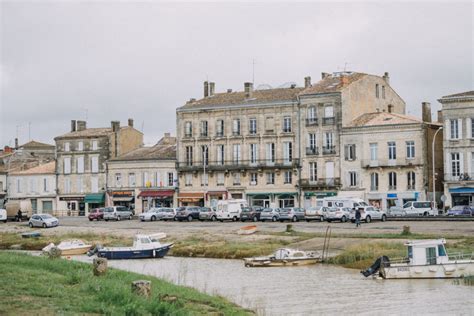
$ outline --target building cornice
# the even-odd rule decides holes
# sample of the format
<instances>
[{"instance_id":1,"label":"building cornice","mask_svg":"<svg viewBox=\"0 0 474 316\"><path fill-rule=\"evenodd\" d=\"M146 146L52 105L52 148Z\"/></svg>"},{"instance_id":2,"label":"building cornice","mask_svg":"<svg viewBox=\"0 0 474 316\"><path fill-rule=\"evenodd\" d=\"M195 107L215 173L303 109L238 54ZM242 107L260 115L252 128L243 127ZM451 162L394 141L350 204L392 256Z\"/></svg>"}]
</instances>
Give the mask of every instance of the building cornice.
<instances>
[{"instance_id":1,"label":"building cornice","mask_svg":"<svg viewBox=\"0 0 474 316\"><path fill-rule=\"evenodd\" d=\"M258 103L227 105L225 104L213 106L197 106L190 108L178 108L176 111L177 113L182 112L195 112L204 110L206 111L221 110L230 109L249 108L264 107L287 106L292 106L297 105L297 100L293 100L289 101L280 102L262 103Z\"/></svg>"}]
</instances>

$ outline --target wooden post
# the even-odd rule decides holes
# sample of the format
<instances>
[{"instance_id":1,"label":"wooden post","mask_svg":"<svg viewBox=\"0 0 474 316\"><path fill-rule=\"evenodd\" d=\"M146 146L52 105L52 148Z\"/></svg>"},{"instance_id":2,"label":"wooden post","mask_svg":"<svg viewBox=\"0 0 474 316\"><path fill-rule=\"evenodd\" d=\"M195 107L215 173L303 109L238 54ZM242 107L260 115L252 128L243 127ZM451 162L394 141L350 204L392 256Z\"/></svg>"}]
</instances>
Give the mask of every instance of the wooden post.
<instances>
[{"instance_id":1,"label":"wooden post","mask_svg":"<svg viewBox=\"0 0 474 316\"><path fill-rule=\"evenodd\" d=\"M403 235L409 235L411 234L410 227L411 226L403 226L402 236Z\"/></svg>"},{"instance_id":2,"label":"wooden post","mask_svg":"<svg viewBox=\"0 0 474 316\"><path fill-rule=\"evenodd\" d=\"M61 257L62 251L57 247L52 247L48 252L48 257L54 259L52 258L57 258Z\"/></svg>"},{"instance_id":3,"label":"wooden post","mask_svg":"<svg viewBox=\"0 0 474 316\"><path fill-rule=\"evenodd\" d=\"M138 281L133 281L131 285L131 290L134 294L146 297L150 297L151 293L151 281L143 280L136 280Z\"/></svg>"},{"instance_id":4,"label":"wooden post","mask_svg":"<svg viewBox=\"0 0 474 316\"><path fill-rule=\"evenodd\" d=\"M93 274L96 276L105 275L107 271L108 267L107 259L105 258L94 258L93 261Z\"/></svg>"},{"instance_id":5,"label":"wooden post","mask_svg":"<svg viewBox=\"0 0 474 316\"><path fill-rule=\"evenodd\" d=\"M293 232L293 225L291 224L287 224L286 227L286 232L290 233Z\"/></svg>"}]
</instances>

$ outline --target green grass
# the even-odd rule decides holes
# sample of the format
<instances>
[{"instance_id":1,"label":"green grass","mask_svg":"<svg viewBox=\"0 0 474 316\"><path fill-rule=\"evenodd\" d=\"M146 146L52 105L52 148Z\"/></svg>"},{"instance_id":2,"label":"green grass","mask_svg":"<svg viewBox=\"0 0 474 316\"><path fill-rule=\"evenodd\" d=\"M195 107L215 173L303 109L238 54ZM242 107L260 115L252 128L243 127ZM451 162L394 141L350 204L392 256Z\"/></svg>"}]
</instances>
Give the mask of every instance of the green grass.
<instances>
[{"instance_id":1,"label":"green grass","mask_svg":"<svg viewBox=\"0 0 474 316\"><path fill-rule=\"evenodd\" d=\"M0 253L0 265L2 272L2 282L0 288L0 315L24 315L28 314L43 315L59 314L63 315L92 314L121 315L245 315L254 313L241 308L227 301L223 298L207 295L190 288L177 286L156 278L118 270L110 269L105 276L97 277L93 276L91 266L84 263L69 261L62 259L51 259L4 251ZM152 297L147 299L131 293L131 282L140 279L150 280L152 284ZM168 302L161 299L167 296L173 296L178 299L174 302Z\"/></svg>"}]
</instances>

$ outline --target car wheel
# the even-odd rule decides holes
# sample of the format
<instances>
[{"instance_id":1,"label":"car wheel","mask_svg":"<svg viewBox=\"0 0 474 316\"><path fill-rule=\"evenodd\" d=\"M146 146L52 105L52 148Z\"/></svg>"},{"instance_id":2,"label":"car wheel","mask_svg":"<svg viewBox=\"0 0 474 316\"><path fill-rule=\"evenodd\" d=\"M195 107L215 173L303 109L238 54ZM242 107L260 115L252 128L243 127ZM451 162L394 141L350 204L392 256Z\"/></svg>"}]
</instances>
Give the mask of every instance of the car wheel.
<instances>
[{"instance_id":1,"label":"car wheel","mask_svg":"<svg viewBox=\"0 0 474 316\"><path fill-rule=\"evenodd\" d=\"M232 220L234 222L235 222L239 219L237 217L233 217Z\"/></svg>"},{"instance_id":2,"label":"car wheel","mask_svg":"<svg viewBox=\"0 0 474 316\"><path fill-rule=\"evenodd\" d=\"M106 223L109 219L105 219Z\"/></svg>"},{"instance_id":3,"label":"car wheel","mask_svg":"<svg viewBox=\"0 0 474 316\"><path fill-rule=\"evenodd\" d=\"M292 222L297 222L297 218L295 215L292 219Z\"/></svg>"},{"instance_id":4,"label":"car wheel","mask_svg":"<svg viewBox=\"0 0 474 316\"><path fill-rule=\"evenodd\" d=\"M217 220L216 216L212 216L211 219L211 221L215 222Z\"/></svg>"},{"instance_id":5,"label":"car wheel","mask_svg":"<svg viewBox=\"0 0 474 316\"><path fill-rule=\"evenodd\" d=\"M372 222L371 221L371 217L370 216L366 216L365 222L368 223Z\"/></svg>"},{"instance_id":6,"label":"car wheel","mask_svg":"<svg viewBox=\"0 0 474 316\"><path fill-rule=\"evenodd\" d=\"M384 222L386 221L386 216L384 215L382 215L381 221Z\"/></svg>"},{"instance_id":7,"label":"car wheel","mask_svg":"<svg viewBox=\"0 0 474 316\"><path fill-rule=\"evenodd\" d=\"M155 221L156 220L156 216L153 215L151 218L151 221Z\"/></svg>"},{"instance_id":8,"label":"car wheel","mask_svg":"<svg viewBox=\"0 0 474 316\"><path fill-rule=\"evenodd\" d=\"M190 223L193 219L193 218L190 214L187 219Z\"/></svg>"},{"instance_id":9,"label":"car wheel","mask_svg":"<svg viewBox=\"0 0 474 316\"><path fill-rule=\"evenodd\" d=\"M272 217L272 222L276 222L277 220L276 216Z\"/></svg>"},{"instance_id":10,"label":"car wheel","mask_svg":"<svg viewBox=\"0 0 474 316\"><path fill-rule=\"evenodd\" d=\"M128 219L131 220L132 220L133 216L131 215L129 215Z\"/></svg>"},{"instance_id":11,"label":"car wheel","mask_svg":"<svg viewBox=\"0 0 474 316\"><path fill-rule=\"evenodd\" d=\"M324 217L322 215L320 218L320 222L324 222Z\"/></svg>"},{"instance_id":12,"label":"car wheel","mask_svg":"<svg viewBox=\"0 0 474 316\"><path fill-rule=\"evenodd\" d=\"M407 212L405 210L402 214L402 216L407 216Z\"/></svg>"},{"instance_id":13,"label":"car wheel","mask_svg":"<svg viewBox=\"0 0 474 316\"><path fill-rule=\"evenodd\" d=\"M310 222L310 220L308 219L306 219L306 222Z\"/></svg>"},{"instance_id":14,"label":"car wheel","mask_svg":"<svg viewBox=\"0 0 474 316\"><path fill-rule=\"evenodd\" d=\"M245 219L241 219L241 222L245 222Z\"/></svg>"},{"instance_id":15,"label":"car wheel","mask_svg":"<svg viewBox=\"0 0 474 316\"><path fill-rule=\"evenodd\" d=\"M424 212L423 215L424 216L428 216L428 212Z\"/></svg>"},{"instance_id":16,"label":"car wheel","mask_svg":"<svg viewBox=\"0 0 474 316\"><path fill-rule=\"evenodd\" d=\"M31 228L33 228L33 225L30 221L29 226Z\"/></svg>"},{"instance_id":17,"label":"car wheel","mask_svg":"<svg viewBox=\"0 0 474 316\"><path fill-rule=\"evenodd\" d=\"M46 223L43 223L42 227L44 228L48 228L47 227Z\"/></svg>"},{"instance_id":18,"label":"car wheel","mask_svg":"<svg viewBox=\"0 0 474 316\"><path fill-rule=\"evenodd\" d=\"M93 221L93 218L89 218L89 221Z\"/></svg>"},{"instance_id":19,"label":"car wheel","mask_svg":"<svg viewBox=\"0 0 474 316\"><path fill-rule=\"evenodd\" d=\"M253 222L257 222L258 220L257 216L254 216L253 218Z\"/></svg>"},{"instance_id":20,"label":"car wheel","mask_svg":"<svg viewBox=\"0 0 474 316\"><path fill-rule=\"evenodd\" d=\"M327 222L330 223L333 221L328 219Z\"/></svg>"},{"instance_id":21,"label":"car wheel","mask_svg":"<svg viewBox=\"0 0 474 316\"><path fill-rule=\"evenodd\" d=\"M343 222L343 223L347 221L347 219L344 215L343 217L342 215L341 222Z\"/></svg>"}]
</instances>

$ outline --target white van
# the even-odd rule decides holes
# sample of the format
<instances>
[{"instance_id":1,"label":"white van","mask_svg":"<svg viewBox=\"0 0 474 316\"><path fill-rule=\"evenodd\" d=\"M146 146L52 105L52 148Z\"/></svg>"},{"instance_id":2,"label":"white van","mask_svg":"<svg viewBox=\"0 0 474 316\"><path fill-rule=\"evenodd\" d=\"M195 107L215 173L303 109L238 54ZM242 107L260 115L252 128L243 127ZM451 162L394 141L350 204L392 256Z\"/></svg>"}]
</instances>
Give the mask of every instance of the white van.
<instances>
[{"instance_id":1,"label":"white van","mask_svg":"<svg viewBox=\"0 0 474 316\"><path fill-rule=\"evenodd\" d=\"M406 215L410 215L429 216L427 215L434 216L435 212L432 208L432 203L429 201L412 201L405 203L403 206L403 211L404 211Z\"/></svg>"},{"instance_id":2,"label":"white van","mask_svg":"<svg viewBox=\"0 0 474 316\"><path fill-rule=\"evenodd\" d=\"M7 213L6 209L0 209L0 221L3 221L5 224L7 221Z\"/></svg>"},{"instance_id":3,"label":"white van","mask_svg":"<svg viewBox=\"0 0 474 316\"><path fill-rule=\"evenodd\" d=\"M359 198L355 198L333 197L326 197L328 198L324 198L323 206L328 207L342 207L349 208L353 210L354 210L359 207L369 206L368 205L365 201Z\"/></svg>"},{"instance_id":4,"label":"white van","mask_svg":"<svg viewBox=\"0 0 474 316\"><path fill-rule=\"evenodd\" d=\"M243 199L231 199L229 200L222 200L218 201L217 206L216 215L217 219L221 221L228 220L236 221L240 219L240 214L243 208L248 206L248 202Z\"/></svg>"}]
</instances>

